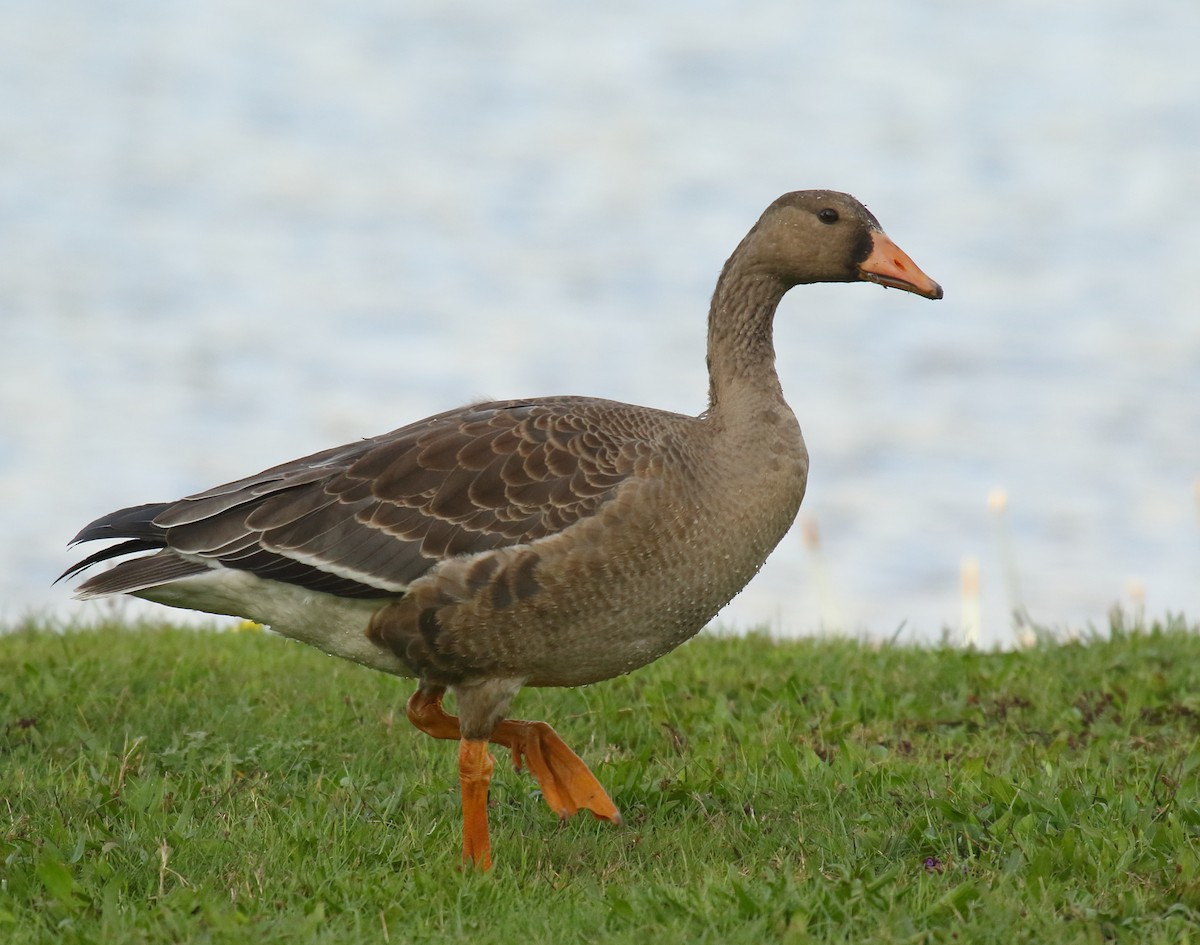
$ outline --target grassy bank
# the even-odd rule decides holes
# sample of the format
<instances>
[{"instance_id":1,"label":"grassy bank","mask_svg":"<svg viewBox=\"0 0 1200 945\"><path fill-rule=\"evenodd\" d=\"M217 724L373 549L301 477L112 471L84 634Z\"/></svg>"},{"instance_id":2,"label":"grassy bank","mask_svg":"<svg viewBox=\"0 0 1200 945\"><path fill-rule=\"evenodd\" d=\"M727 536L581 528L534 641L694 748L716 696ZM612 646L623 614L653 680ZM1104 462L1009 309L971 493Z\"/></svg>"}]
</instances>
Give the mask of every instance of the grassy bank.
<instances>
[{"instance_id":1,"label":"grassy bank","mask_svg":"<svg viewBox=\"0 0 1200 945\"><path fill-rule=\"evenodd\" d=\"M526 691L516 702L518 716L548 719L591 766L626 816L620 829L580 816L560 827L529 780L499 755L491 802L496 867L489 875L457 872L459 832L455 747L415 733L402 714L411 686L265 634L110 627L67 633L27 630L0 637L0 940L8 942L639 942L871 942L1185 942L1200 921L1200 637L1178 625L1116 632L1111 639L1006 654L705 637L631 677L575 691Z\"/></svg>"}]
</instances>

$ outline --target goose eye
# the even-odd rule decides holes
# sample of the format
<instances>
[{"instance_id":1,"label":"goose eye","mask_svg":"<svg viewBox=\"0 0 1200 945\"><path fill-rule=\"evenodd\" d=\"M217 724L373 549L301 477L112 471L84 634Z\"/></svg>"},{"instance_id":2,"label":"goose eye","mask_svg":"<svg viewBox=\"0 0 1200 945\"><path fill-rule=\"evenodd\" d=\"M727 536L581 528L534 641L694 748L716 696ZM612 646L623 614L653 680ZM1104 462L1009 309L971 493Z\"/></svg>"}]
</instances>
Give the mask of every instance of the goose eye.
<instances>
[{"instance_id":1,"label":"goose eye","mask_svg":"<svg viewBox=\"0 0 1200 945\"><path fill-rule=\"evenodd\" d=\"M828 224L832 224L838 221L839 217L838 213L835 209L829 208L824 208L817 212L818 219L823 223Z\"/></svg>"}]
</instances>

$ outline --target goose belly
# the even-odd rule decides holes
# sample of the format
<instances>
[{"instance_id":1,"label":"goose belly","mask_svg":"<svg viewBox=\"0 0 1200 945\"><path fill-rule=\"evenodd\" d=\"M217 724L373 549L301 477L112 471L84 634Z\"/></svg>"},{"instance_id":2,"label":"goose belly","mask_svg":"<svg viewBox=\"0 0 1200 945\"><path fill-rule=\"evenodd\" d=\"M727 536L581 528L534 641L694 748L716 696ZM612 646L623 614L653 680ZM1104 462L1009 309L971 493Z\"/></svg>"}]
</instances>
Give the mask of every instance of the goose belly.
<instances>
[{"instance_id":1,"label":"goose belly","mask_svg":"<svg viewBox=\"0 0 1200 945\"><path fill-rule=\"evenodd\" d=\"M373 669L401 676L413 676L414 672L394 653L369 639L366 631L372 614L384 605L383 601L353 600L258 577L249 572L217 567L206 573L137 592L136 596L173 607L247 618L263 624L282 635L316 647L328 654L350 660Z\"/></svg>"}]
</instances>

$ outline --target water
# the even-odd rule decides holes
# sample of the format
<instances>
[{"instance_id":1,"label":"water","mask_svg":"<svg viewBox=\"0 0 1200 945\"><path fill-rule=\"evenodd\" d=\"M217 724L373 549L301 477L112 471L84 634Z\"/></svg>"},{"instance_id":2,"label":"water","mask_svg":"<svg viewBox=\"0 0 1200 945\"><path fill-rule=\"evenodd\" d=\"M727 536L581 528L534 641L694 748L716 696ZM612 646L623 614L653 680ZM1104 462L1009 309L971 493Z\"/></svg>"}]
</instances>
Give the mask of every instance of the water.
<instances>
[{"instance_id":1,"label":"water","mask_svg":"<svg viewBox=\"0 0 1200 945\"><path fill-rule=\"evenodd\" d=\"M1200 613L1200 291L1194 282L1200 245L1200 7L1188 0L1146 7L1119 0L952 4L661 3L300 2L280 5L60 1L0 7L0 617L93 614L49 581L74 558L63 545L82 524L119 506L179 496L313 450L379 432L478 396L586 393L694 412L704 407L703 315L720 264L769 200L786 190L825 185L860 195L899 244L947 290L939 304L862 285L796 289L780 309L777 345L784 386L804 428L814 463L802 519L820 525L825 558L814 562L795 531L721 620L804 635L832 622L876 635L929 639L960 623L959 565L966 554L981 559L985 644L1011 640L1004 562L986 495L1004 487L1021 601L1040 623L1082 627L1142 586L1148 610Z\"/></svg>"}]
</instances>

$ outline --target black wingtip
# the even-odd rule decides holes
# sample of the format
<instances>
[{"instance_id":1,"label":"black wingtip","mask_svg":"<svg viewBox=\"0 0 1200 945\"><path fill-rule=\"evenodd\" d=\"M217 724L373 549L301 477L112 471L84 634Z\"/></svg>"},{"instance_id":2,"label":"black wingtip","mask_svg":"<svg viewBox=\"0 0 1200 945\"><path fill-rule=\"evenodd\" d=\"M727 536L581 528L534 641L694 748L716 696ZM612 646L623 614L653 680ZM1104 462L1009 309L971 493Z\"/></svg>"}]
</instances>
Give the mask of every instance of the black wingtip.
<instances>
[{"instance_id":1,"label":"black wingtip","mask_svg":"<svg viewBox=\"0 0 1200 945\"><path fill-rule=\"evenodd\" d=\"M55 579L54 584L75 576L95 564L116 557L142 551L157 550L166 546L165 530L154 524L155 517L174 503L149 503L115 511L99 518L85 526L70 542L70 546L93 540L123 539L127 540L100 550L71 566Z\"/></svg>"},{"instance_id":2,"label":"black wingtip","mask_svg":"<svg viewBox=\"0 0 1200 945\"><path fill-rule=\"evenodd\" d=\"M75 576L93 565L106 560L123 555L142 551L157 550L164 547L164 542L144 539L133 539L105 548L88 556L65 570L53 583L56 584L65 579ZM99 537L111 537L109 536L95 536Z\"/></svg>"},{"instance_id":3,"label":"black wingtip","mask_svg":"<svg viewBox=\"0 0 1200 945\"><path fill-rule=\"evenodd\" d=\"M139 539L158 542L158 546L162 545L163 530L154 524L154 518L175 503L163 502L140 505L118 510L96 519L83 528L68 544L72 545L93 540L123 538Z\"/></svg>"}]
</instances>

